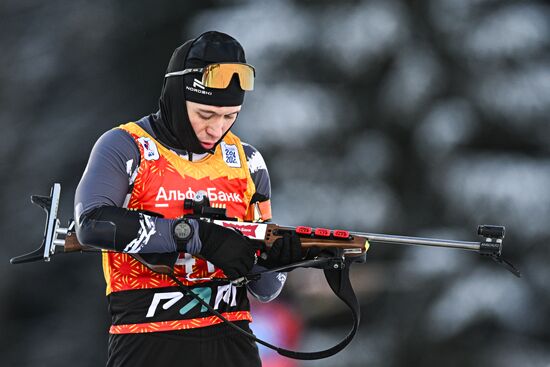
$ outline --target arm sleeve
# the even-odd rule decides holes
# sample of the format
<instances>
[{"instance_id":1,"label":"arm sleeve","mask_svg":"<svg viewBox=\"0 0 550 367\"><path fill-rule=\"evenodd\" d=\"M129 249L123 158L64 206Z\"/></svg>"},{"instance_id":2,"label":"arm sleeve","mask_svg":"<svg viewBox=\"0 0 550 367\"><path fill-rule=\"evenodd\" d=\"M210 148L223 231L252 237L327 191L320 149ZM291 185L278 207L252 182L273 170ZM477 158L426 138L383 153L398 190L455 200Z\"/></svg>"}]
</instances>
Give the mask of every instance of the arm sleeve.
<instances>
[{"instance_id":1,"label":"arm sleeve","mask_svg":"<svg viewBox=\"0 0 550 367\"><path fill-rule=\"evenodd\" d=\"M93 147L87 166L75 193L75 218L77 239L83 244L111 250L133 253L160 253L175 252L177 247L171 231L175 220L164 219L154 213L134 211L125 208L140 164L140 156L139 149L130 135L125 131L118 129L113 129L102 135ZM193 253L200 251L200 241L198 237L198 224L194 221L190 221L195 229L195 235L188 245L188 252Z\"/></svg>"},{"instance_id":2,"label":"arm sleeve","mask_svg":"<svg viewBox=\"0 0 550 367\"><path fill-rule=\"evenodd\" d=\"M243 147L246 155L249 169L256 188L256 192L251 199L252 203L258 202L263 203L269 203L271 196L271 187L269 175L267 167L263 158L259 151L251 145L243 143ZM279 273L271 273L263 275L259 280L251 282L247 284L248 291L257 299L261 302L268 302L276 298L281 292L287 277L286 273L281 272ZM252 271L257 272L266 269L256 264Z\"/></svg>"},{"instance_id":3,"label":"arm sleeve","mask_svg":"<svg viewBox=\"0 0 550 367\"><path fill-rule=\"evenodd\" d=\"M262 202L270 200L271 196L271 186L269 174L264 159L258 150L249 144L243 143L243 147L246 155L249 169L256 188L256 192L252 198L252 202Z\"/></svg>"}]
</instances>

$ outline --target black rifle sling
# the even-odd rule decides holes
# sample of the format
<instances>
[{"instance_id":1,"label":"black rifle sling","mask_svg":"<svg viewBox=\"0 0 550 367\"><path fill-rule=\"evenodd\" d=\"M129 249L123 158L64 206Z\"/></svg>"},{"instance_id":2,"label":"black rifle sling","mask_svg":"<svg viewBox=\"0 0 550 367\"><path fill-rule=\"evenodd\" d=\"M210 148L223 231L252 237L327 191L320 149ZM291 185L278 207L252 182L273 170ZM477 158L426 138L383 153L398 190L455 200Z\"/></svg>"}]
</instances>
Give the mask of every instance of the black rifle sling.
<instances>
[{"instance_id":1,"label":"black rifle sling","mask_svg":"<svg viewBox=\"0 0 550 367\"><path fill-rule=\"evenodd\" d=\"M226 324L240 333L260 344L275 351L281 355L294 359L305 360L313 360L327 358L337 353L347 346L352 340L358 329L360 318L360 307L353 289L350 282L349 273L351 262L346 262L345 266L341 269L325 269L324 272L327 281L334 293L348 306L351 311L353 319L353 326L348 335L337 344L330 348L321 351L313 352L301 352L288 350L271 344L244 330L235 324L228 320L200 297L191 291L189 287L185 285L172 273L167 274L184 292L195 299L211 313L219 318Z\"/></svg>"}]
</instances>

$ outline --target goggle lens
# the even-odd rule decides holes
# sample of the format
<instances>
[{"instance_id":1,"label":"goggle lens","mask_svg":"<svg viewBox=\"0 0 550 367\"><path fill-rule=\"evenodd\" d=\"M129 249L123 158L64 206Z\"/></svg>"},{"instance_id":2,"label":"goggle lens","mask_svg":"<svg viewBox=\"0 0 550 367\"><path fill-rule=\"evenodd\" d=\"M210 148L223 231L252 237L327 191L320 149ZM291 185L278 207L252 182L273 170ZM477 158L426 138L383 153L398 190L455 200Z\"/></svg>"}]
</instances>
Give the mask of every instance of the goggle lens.
<instances>
[{"instance_id":1,"label":"goggle lens","mask_svg":"<svg viewBox=\"0 0 550 367\"><path fill-rule=\"evenodd\" d=\"M203 71L202 84L209 88L224 89L228 87L234 74L238 75L240 86L243 90L248 91L253 90L255 71L253 67L247 64L223 63L216 64L211 64L206 66Z\"/></svg>"}]
</instances>

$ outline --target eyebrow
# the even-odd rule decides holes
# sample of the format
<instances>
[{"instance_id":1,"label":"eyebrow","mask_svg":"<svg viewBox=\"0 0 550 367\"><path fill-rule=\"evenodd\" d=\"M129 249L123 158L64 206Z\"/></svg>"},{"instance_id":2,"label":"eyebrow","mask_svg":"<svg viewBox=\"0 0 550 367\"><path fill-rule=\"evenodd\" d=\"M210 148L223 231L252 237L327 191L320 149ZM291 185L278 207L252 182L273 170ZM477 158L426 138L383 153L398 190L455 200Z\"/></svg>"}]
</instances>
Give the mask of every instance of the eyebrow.
<instances>
[{"instance_id":1,"label":"eyebrow","mask_svg":"<svg viewBox=\"0 0 550 367\"><path fill-rule=\"evenodd\" d=\"M198 109L198 112L203 114L218 115L215 111L200 109ZM234 111L234 112L226 114L221 114L224 115L232 115L237 113L241 111Z\"/></svg>"},{"instance_id":2,"label":"eyebrow","mask_svg":"<svg viewBox=\"0 0 550 367\"><path fill-rule=\"evenodd\" d=\"M215 112L214 111L199 109L198 112L205 114L215 114Z\"/></svg>"}]
</instances>

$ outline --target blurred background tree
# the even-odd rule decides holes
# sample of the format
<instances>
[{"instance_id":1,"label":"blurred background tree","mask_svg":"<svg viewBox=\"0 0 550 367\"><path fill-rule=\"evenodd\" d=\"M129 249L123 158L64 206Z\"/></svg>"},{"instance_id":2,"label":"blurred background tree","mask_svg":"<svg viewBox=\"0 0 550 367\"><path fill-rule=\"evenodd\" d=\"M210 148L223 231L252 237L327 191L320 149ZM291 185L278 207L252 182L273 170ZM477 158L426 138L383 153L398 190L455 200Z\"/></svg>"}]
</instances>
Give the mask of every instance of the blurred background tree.
<instances>
[{"instance_id":1,"label":"blurred background tree","mask_svg":"<svg viewBox=\"0 0 550 367\"><path fill-rule=\"evenodd\" d=\"M235 129L240 136L261 150L271 172L275 222L473 240L477 223L506 224L505 254L524 272L519 280L487 260L463 252L440 249L372 247L368 263L351 271L363 308L362 327L352 344L336 357L300 366L548 366L550 362L550 251L547 243L550 232L550 7L543 1L447 0L417 1L198 1L22 1L8 0L0 3L0 120L3 136L0 148L2 180L0 222L4 242L0 249L4 266L0 267L1 364L8 366L95 366L105 364L108 322L99 256L91 255L59 257L49 264L9 266L9 258L40 245L44 216L28 202L29 194L47 194L52 182L62 182L61 217L70 219L74 192L94 142L105 130L155 111L165 69L172 51L186 40L210 29L229 33L243 43L249 62L257 68L256 91L249 93ZM349 322L346 309L337 303L316 270L294 270L279 302L301 319L304 325L297 347L311 350L326 347L344 334ZM260 316L264 305L253 305Z\"/></svg>"}]
</instances>

